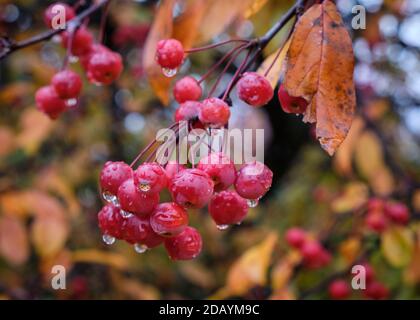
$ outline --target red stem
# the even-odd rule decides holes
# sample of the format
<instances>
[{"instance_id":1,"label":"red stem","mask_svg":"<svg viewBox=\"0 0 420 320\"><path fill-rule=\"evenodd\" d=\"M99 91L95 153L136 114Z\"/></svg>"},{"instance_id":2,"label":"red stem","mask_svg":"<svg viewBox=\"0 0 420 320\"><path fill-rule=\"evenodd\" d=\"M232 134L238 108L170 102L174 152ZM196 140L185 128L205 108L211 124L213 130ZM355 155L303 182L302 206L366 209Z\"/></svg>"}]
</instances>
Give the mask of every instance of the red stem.
<instances>
[{"instance_id":1,"label":"red stem","mask_svg":"<svg viewBox=\"0 0 420 320\"><path fill-rule=\"evenodd\" d=\"M223 45L235 42L249 43L249 40L241 39L231 39L229 40L223 41L218 43L200 47L194 48L187 50L185 50L185 53L194 53L204 51L211 49L216 48Z\"/></svg>"}]
</instances>

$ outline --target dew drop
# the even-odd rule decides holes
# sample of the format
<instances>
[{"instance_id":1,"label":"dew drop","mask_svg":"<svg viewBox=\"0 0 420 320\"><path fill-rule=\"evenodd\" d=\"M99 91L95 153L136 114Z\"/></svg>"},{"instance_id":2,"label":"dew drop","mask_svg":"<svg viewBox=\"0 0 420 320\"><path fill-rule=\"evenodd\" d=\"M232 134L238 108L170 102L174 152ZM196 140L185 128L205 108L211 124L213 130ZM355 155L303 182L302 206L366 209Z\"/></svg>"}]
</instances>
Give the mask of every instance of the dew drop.
<instances>
[{"instance_id":1,"label":"dew drop","mask_svg":"<svg viewBox=\"0 0 420 320\"><path fill-rule=\"evenodd\" d=\"M141 253L139 254L146 252L148 248L146 245L137 243L134 245L134 249L137 253Z\"/></svg>"},{"instance_id":2,"label":"dew drop","mask_svg":"<svg viewBox=\"0 0 420 320\"><path fill-rule=\"evenodd\" d=\"M109 192L104 192L102 195L104 200L110 203L114 203L114 201L115 201L117 197Z\"/></svg>"},{"instance_id":3,"label":"dew drop","mask_svg":"<svg viewBox=\"0 0 420 320\"><path fill-rule=\"evenodd\" d=\"M167 77L174 77L177 73L177 69L163 68L162 69L162 73Z\"/></svg>"},{"instance_id":4,"label":"dew drop","mask_svg":"<svg viewBox=\"0 0 420 320\"><path fill-rule=\"evenodd\" d=\"M242 221L238 222L237 221L236 225L239 226L242 224Z\"/></svg>"},{"instance_id":5,"label":"dew drop","mask_svg":"<svg viewBox=\"0 0 420 320\"><path fill-rule=\"evenodd\" d=\"M258 199L250 199L248 200L247 201L248 207L253 208L255 208L258 204L259 200L258 202Z\"/></svg>"},{"instance_id":6,"label":"dew drop","mask_svg":"<svg viewBox=\"0 0 420 320\"><path fill-rule=\"evenodd\" d=\"M121 209L120 212L121 216L126 219L131 217L132 215L133 217L133 214L127 211Z\"/></svg>"},{"instance_id":7,"label":"dew drop","mask_svg":"<svg viewBox=\"0 0 420 320\"><path fill-rule=\"evenodd\" d=\"M116 239L116 238L107 234L104 234L102 237L104 243L108 245L111 245L115 243Z\"/></svg>"},{"instance_id":8,"label":"dew drop","mask_svg":"<svg viewBox=\"0 0 420 320\"><path fill-rule=\"evenodd\" d=\"M230 226L226 224L221 224L223 225L217 225L217 229L221 231L225 230Z\"/></svg>"},{"instance_id":9,"label":"dew drop","mask_svg":"<svg viewBox=\"0 0 420 320\"><path fill-rule=\"evenodd\" d=\"M54 35L51 40L52 40L53 43L61 43L61 36L57 34L58 35Z\"/></svg>"},{"instance_id":10,"label":"dew drop","mask_svg":"<svg viewBox=\"0 0 420 320\"><path fill-rule=\"evenodd\" d=\"M68 107L72 107L76 106L78 101L77 100L76 98L74 98L66 100L66 104Z\"/></svg>"},{"instance_id":11,"label":"dew drop","mask_svg":"<svg viewBox=\"0 0 420 320\"><path fill-rule=\"evenodd\" d=\"M146 183L140 183L138 187L140 191L147 192L151 189L151 188L150 184Z\"/></svg>"}]
</instances>

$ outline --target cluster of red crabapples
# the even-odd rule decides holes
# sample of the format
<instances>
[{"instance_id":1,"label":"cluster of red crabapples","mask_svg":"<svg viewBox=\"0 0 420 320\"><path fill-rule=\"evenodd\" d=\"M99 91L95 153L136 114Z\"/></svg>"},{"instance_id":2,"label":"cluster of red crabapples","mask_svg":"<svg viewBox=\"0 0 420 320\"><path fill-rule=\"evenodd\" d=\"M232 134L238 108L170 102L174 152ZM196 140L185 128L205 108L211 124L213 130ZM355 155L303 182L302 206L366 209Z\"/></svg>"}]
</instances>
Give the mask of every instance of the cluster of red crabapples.
<instances>
[{"instance_id":1,"label":"cluster of red crabapples","mask_svg":"<svg viewBox=\"0 0 420 320\"><path fill-rule=\"evenodd\" d=\"M66 24L69 20L68 29L60 34L62 46L68 50L67 56L77 57L80 61L90 82L99 85L108 85L118 78L123 68L122 59L119 54L100 44L94 42L93 34L83 25L76 25L71 24L71 20L75 18L75 12L73 8L63 3L54 3L48 7L44 13L44 20L46 25L51 29L55 12L53 10L54 6L61 5L65 10ZM66 59L63 70L56 73L51 80L50 84L37 90L35 97L36 104L38 109L48 115L51 119L55 119L63 112L76 105L82 88L82 83L81 76L67 67L67 59Z\"/></svg>"},{"instance_id":2,"label":"cluster of red crabapples","mask_svg":"<svg viewBox=\"0 0 420 320\"><path fill-rule=\"evenodd\" d=\"M374 232L381 233L387 229L391 224L398 225L405 225L409 222L410 216L409 208L404 204L400 202L390 200L386 200L378 198L371 198L367 204L367 210L365 218L365 223L368 228Z\"/></svg>"}]
</instances>

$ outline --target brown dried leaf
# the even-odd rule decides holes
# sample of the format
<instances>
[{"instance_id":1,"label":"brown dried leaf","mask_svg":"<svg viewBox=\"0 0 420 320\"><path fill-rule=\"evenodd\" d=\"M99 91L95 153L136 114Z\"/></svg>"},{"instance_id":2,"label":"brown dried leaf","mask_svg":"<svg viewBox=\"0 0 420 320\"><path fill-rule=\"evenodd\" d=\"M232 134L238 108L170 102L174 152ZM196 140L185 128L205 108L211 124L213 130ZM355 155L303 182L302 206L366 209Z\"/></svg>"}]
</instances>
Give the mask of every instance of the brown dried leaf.
<instances>
[{"instance_id":1,"label":"brown dried leaf","mask_svg":"<svg viewBox=\"0 0 420 320\"><path fill-rule=\"evenodd\" d=\"M120 270L125 270L129 269L129 263L125 256L120 254L92 249L86 249L82 250L77 250L72 253L72 261L75 263L93 263L106 265Z\"/></svg>"},{"instance_id":2,"label":"brown dried leaf","mask_svg":"<svg viewBox=\"0 0 420 320\"><path fill-rule=\"evenodd\" d=\"M309 122L316 122L316 134L322 147L332 156L346 136L350 128L353 119L356 103L353 79L354 59L351 39L343 23L340 15L334 3L328 0L319 4L313 5L299 20L293 33L289 50L284 85L290 95L304 97L310 104L305 114L304 121Z\"/></svg>"},{"instance_id":3,"label":"brown dried leaf","mask_svg":"<svg viewBox=\"0 0 420 320\"><path fill-rule=\"evenodd\" d=\"M9 216L0 216L0 254L11 264L16 265L20 265L26 262L29 256L29 245L27 237L26 230L24 225L18 218Z\"/></svg>"}]
</instances>

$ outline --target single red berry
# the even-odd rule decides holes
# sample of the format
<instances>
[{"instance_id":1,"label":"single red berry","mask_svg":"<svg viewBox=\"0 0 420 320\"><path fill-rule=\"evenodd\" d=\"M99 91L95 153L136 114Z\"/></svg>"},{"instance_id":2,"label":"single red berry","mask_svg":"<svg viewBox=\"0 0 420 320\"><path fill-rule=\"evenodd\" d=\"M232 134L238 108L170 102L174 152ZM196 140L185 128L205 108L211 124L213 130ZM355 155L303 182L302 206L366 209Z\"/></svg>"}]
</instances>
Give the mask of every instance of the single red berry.
<instances>
[{"instance_id":1,"label":"single red berry","mask_svg":"<svg viewBox=\"0 0 420 320\"><path fill-rule=\"evenodd\" d=\"M163 188L167 187L168 181L166 173L164 169L159 164L155 163L144 163L138 167L134 172L134 182L137 187L141 192L150 193L159 193Z\"/></svg>"},{"instance_id":2,"label":"single red berry","mask_svg":"<svg viewBox=\"0 0 420 320\"><path fill-rule=\"evenodd\" d=\"M372 198L368 200L367 207L367 211L369 212L374 211L378 212L382 212L384 208L385 203L384 200L383 200L379 198Z\"/></svg>"},{"instance_id":3,"label":"single red berry","mask_svg":"<svg viewBox=\"0 0 420 320\"><path fill-rule=\"evenodd\" d=\"M169 182L178 172L179 172L186 169L186 168L184 165L180 164L176 161L172 160L169 160L165 167L165 171Z\"/></svg>"},{"instance_id":4,"label":"single red berry","mask_svg":"<svg viewBox=\"0 0 420 320\"><path fill-rule=\"evenodd\" d=\"M70 99L78 97L82 88L82 82L80 76L76 72L67 69L59 72L55 74L51 81L54 88L60 98L65 99Z\"/></svg>"},{"instance_id":5,"label":"single red berry","mask_svg":"<svg viewBox=\"0 0 420 320\"><path fill-rule=\"evenodd\" d=\"M60 2L56 2L47 7L47 8L44 13L44 21L46 25L50 28L54 28L53 24L54 22L58 24L65 23L66 23L75 17L75 13L74 9L70 6L64 3ZM65 21L61 21L60 15L64 12L64 17Z\"/></svg>"},{"instance_id":6,"label":"single red berry","mask_svg":"<svg viewBox=\"0 0 420 320\"><path fill-rule=\"evenodd\" d=\"M100 176L100 183L101 189L104 194L112 195L116 196L118 194L118 190L121 184L127 180L132 178L133 173L131 167L126 164L127 163L121 162L115 162L107 161L101 171ZM106 195L103 196L106 197Z\"/></svg>"},{"instance_id":7,"label":"single red berry","mask_svg":"<svg viewBox=\"0 0 420 320\"><path fill-rule=\"evenodd\" d=\"M176 111L175 112L175 120L176 122L183 121L189 121L198 119L199 112L201 108L201 103L197 101L187 101L185 102L180 104Z\"/></svg>"},{"instance_id":8,"label":"single red berry","mask_svg":"<svg viewBox=\"0 0 420 320\"><path fill-rule=\"evenodd\" d=\"M150 223L153 230L158 234L162 236L169 237L175 236L183 231L188 224L188 215L185 209L176 203L172 202L168 202L166 203L162 203L157 206L153 212L150 218Z\"/></svg>"},{"instance_id":9,"label":"single red berry","mask_svg":"<svg viewBox=\"0 0 420 320\"><path fill-rule=\"evenodd\" d=\"M89 64L90 59L93 54L97 53L108 52L112 52L109 48L101 44L96 43L92 43L90 47L88 48L86 52L81 55L79 55L80 62L82 66L83 66L85 70L88 70Z\"/></svg>"},{"instance_id":10,"label":"single red berry","mask_svg":"<svg viewBox=\"0 0 420 320\"><path fill-rule=\"evenodd\" d=\"M236 169L233 163L227 156L220 152L221 153L211 153L207 156L202 158L197 165L197 169L201 170L208 174L214 183L214 191L220 191L225 190L231 186L235 182L236 176Z\"/></svg>"},{"instance_id":11,"label":"single red berry","mask_svg":"<svg viewBox=\"0 0 420 320\"><path fill-rule=\"evenodd\" d=\"M91 54L88 65L87 72L88 79L93 83L96 83L108 85L110 84L119 77L122 71L123 67L121 55L117 53L112 51L106 50L101 50L101 51Z\"/></svg>"},{"instance_id":12,"label":"single red berry","mask_svg":"<svg viewBox=\"0 0 420 320\"><path fill-rule=\"evenodd\" d=\"M345 299L349 297L351 293L351 290L349 285L346 280L340 279L339 280L335 280L331 282L328 288L328 291L331 298L336 300Z\"/></svg>"},{"instance_id":13,"label":"single red berry","mask_svg":"<svg viewBox=\"0 0 420 320\"><path fill-rule=\"evenodd\" d=\"M237 84L238 95L241 100L252 106L256 107L260 107L268 103L272 98L274 94L272 87L268 80L264 77L255 72L246 72L240 79Z\"/></svg>"},{"instance_id":14,"label":"single red berry","mask_svg":"<svg viewBox=\"0 0 420 320\"><path fill-rule=\"evenodd\" d=\"M159 193L146 193L139 191L135 184L133 179L128 179L121 184L118 190L118 199L121 209L129 213L135 214L142 217L147 216L152 212L159 202Z\"/></svg>"},{"instance_id":15,"label":"single red berry","mask_svg":"<svg viewBox=\"0 0 420 320\"><path fill-rule=\"evenodd\" d=\"M76 56L82 56L90 53L93 43L93 35L86 27L82 26L74 32L73 38L71 44L71 53ZM61 41L63 48L67 48L69 41L69 34L68 30L61 33Z\"/></svg>"},{"instance_id":16,"label":"single red berry","mask_svg":"<svg viewBox=\"0 0 420 320\"><path fill-rule=\"evenodd\" d=\"M235 191L226 190L220 192L213 195L209 204L209 212L216 224L220 226L224 225L237 224L242 222L248 212L248 207L246 199L239 196Z\"/></svg>"},{"instance_id":17,"label":"single red berry","mask_svg":"<svg viewBox=\"0 0 420 320\"><path fill-rule=\"evenodd\" d=\"M235 182L235 188L239 195L246 199L250 199L255 200L260 198L265 195L270 188L272 183L273 174L271 170L261 162L255 161L244 165L237 174L237 178Z\"/></svg>"},{"instance_id":18,"label":"single red berry","mask_svg":"<svg viewBox=\"0 0 420 320\"><path fill-rule=\"evenodd\" d=\"M182 44L178 40L174 39L168 39L164 40L160 40L157 45L156 54L156 59L158 64L163 68L171 69L175 69L179 67L182 63L184 58L184 50Z\"/></svg>"},{"instance_id":19,"label":"single red berry","mask_svg":"<svg viewBox=\"0 0 420 320\"><path fill-rule=\"evenodd\" d=\"M154 232L150 225L149 218L143 218L133 215L125 219L125 223L123 228L122 237L123 239L131 244L138 244L146 246L148 248L152 248L157 246L163 242L163 238Z\"/></svg>"},{"instance_id":20,"label":"single red berry","mask_svg":"<svg viewBox=\"0 0 420 320\"><path fill-rule=\"evenodd\" d=\"M214 184L210 177L203 171L196 169L186 169L175 175L169 184L169 189L173 200L180 205L186 207L201 208L205 206L211 198L214 188Z\"/></svg>"},{"instance_id":21,"label":"single red berry","mask_svg":"<svg viewBox=\"0 0 420 320\"><path fill-rule=\"evenodd\" d=\"M178 103L182 103L188 101L196 101L201 98L202 91L201 87L197 80L190 76L186 76L176 82L174 87L173 92L175 99Z\"/></svg>"},{"instance_id":22,"label":"single red berry","mask_svg":"<svg viewBox=\"0 0 420 320\"><path fill-rule=\"evenodd\" d=\"M366 284L366 288L363 292L366 297L372 299L379 300L388 299L389 297L389 290L386 286L381 283L377 281L373 281L371 282Z\"/></svg>"},{"instance_id":23,"label":"single red berry","mask_svg":"<svg viewBox=\"0 0 420 320\"><path fill-rule=\"evenodd\" d=\"M111 204L108 204L99 211L98 216L98 223L100 228L105 235L108 235L118 239L122 239L123 234L123 230L125 219L121 216L119 208Z\"/></svg>"},{"instance_id":24,"label":"single red berry","mask_svg":"<svg viewBox=\"0 0 420 320\"><path fill-rule=\"evenodd\" d=\"M302 247L306 240L307 235L305 231L304 230L300 228L295 227L287 230L285 237L286 242L292 247L297 248L302 248Z\"/></svg>"},{"instance_id":25,"label":"single red berry","mask_svg":"<svg viewBox=\"0 0 420 320\"><path fill-rule=\"evenodd\" d=\"M388 226L388 221L382 212L377 212L373 211L375 212L370 212L366 215L365 222L368 228L375 232L380 233L384 231Z\"/></svg>"},{"instance_id":26,"label":"single red berry","mask_svg":"<svg viewBox=\"0 0 420 320\"><path fill-rule=\"evenodd\" d=\"M278 97L282 108L284 112L289 113L291 113L300 114L305 112L308 105L308 103L304 98L300 97L296 97L290 96L286 90L283 85L280 85L278 92Z\"/></svg>"},{"instance_id":27,"label":"single red berry","mask_svg":"<svg viewBox=\"0 0 420 320\"><path fill-rule=\"evenodd\" d=\"M65 100L61 99L58 95L53 86L49 86L45 86L38 89L35 95L35 99L36 103L38 109L48 115L52 119L56 119L63 112L68 109Z\"/></svg>"},{"instance_id":28,"label":"single red berry","mask_svg":"<svg viewBox=\"0 0 420 320\"><path fill-rule=\"evenodd\" d=\"M324 249L318 241L310 240L312 241L307 241L302 245L301 249L301 253L304 259L305 260L309 262L320 260L321 257Z\"/></svg>"},{"instance_id":29,"label":"single red berry","mask_svg":"<svg viewBox=\"0 0 420 320\"><path fill-rule=\"evenodd\" d=\"M408 207L405 204L396 202L387 202L385 206L385 213L387 217L391 219L395 223L404 225L408 223L410 216Z\"/></svg>"},{"instance_id":30,"label":"single red berry","mask_svg":"<svg viewBox=\"0 0 420 320\"><path fill-rule=\"evenodd\" d=\"M230 116L230 109L227 103L222 100L218 98L210 98L204 100L201 105L201 109L199 111L199 120L206 126L213 128L219 128L223 126L228 123Z\"/></svg>"},{"instance_id":31,"label":"single red berry","mask_svg":"<svg viewBox=\"0 0 420 320\"><path fill-rule=\"evenodd\" d=\"M366 283L373 281L375 277L375 272L373 268L369 263L365 262L360 265L364 267L365 274L364 272Z\"/></svg>"},{"instance_id":32,"label":"single red berry","mask_svg":"<svg viewBox=\"0 0 420 320\"><path fill-rule=\"evenodd\" d=\"M200 234L195 228L187 226L181 233L176 236L169 238L165 239L164 244L167 251L169 255L172 260L188 260L196 258L200 254L202 247L202 239Z\"/></svg>"}]
</instances>

